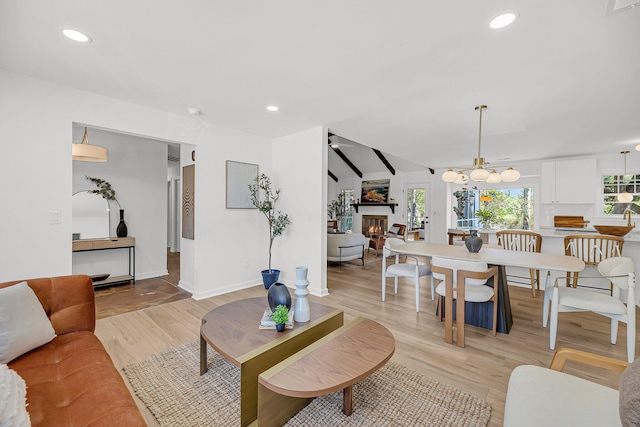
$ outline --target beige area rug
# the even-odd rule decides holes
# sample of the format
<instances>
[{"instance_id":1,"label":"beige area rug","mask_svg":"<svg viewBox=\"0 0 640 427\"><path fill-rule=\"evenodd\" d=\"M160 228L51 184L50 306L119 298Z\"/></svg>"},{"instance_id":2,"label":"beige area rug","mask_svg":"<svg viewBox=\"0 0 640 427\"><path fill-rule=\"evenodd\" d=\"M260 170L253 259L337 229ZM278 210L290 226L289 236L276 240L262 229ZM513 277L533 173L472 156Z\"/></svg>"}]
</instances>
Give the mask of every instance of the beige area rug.
<instances>
[{"instance_id":1,"label":"beige area rug","mask_svg":"<svg viewBox=\"0 0 640 427\"><path fill-rule=\"evenodd\" d=\"M379 370L353 387L353 414L347 418L342 412L342 391L317 398L288 422L286 426L484 426L489 422L491 408L488 403L453 387L428 378L401 365L391 361ZM136 393L150 410L162 426L233 426L239 424L240 417L239 398L239 369L209 348L208 355L209 371L203 376L199 376L199 341L194 341L157 354L137 363L125 367L124 371Z\"/></svg>"}]
</instances>

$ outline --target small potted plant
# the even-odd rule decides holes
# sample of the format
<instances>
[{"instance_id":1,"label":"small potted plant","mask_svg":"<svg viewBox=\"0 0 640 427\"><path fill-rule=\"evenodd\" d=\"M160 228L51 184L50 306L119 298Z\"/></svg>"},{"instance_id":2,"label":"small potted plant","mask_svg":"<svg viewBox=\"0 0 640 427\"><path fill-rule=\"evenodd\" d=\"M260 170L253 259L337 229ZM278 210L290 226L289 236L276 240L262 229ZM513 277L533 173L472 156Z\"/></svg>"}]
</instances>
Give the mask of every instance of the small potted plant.
<instances>
[{"instance_id":1,"label":"small potted plant","mask_svg":"<svg viewBox=\"0 0 640 427\"><path fill-rule=\"evenodd\" d=\"M277 331L280 332L284 331L285 327L285 323L288 322L289 316L289 312L288 308L284 305L278 305L272 314L272 320L275 322Z\"/></svg>"},{"instance_id":2,"label":"small potted plant","mask_svg":"<svg viewBox=\"0 0 640 427\"><path fill-rule=\"evenodd\" d=\"M278 281L280 271L273 269L271 265L272 253L272 247L274 239L282 234L290 223L288 215L276 210L276 204L280 196L280 189L273 190L270 178L266 174L261 174L255 178L255 183L249 185L252 203L266 218L268 222L270 235L268 270L262 270L264 287L267 289L274 283Z\"/></svg>"},{"instance_id":3,"label":"small potted plant","mask_svg":"<svg viewBox=\"0 0 640 427\"><path fill-rule=\"evenodd\" d=\"M481 209L477 211L476 210L476 215L482 224L484 229L485 228L489 228L491 224L491 223L495 217L495 213L493 211L486 209Z\"/></svg>"}]
</instances>

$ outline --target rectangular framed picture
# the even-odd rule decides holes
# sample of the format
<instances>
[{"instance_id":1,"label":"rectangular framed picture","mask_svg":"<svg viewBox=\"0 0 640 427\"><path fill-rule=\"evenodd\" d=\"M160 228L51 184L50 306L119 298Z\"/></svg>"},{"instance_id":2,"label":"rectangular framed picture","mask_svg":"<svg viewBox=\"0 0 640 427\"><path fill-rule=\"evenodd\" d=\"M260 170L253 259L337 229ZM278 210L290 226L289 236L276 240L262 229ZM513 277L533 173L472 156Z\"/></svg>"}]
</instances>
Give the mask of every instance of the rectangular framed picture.
<instances>
[{"instance_id":1,"label":"rectangular framed picture","mask_svg":"<svg viewBox=\"0 0 640 427\"><path fill-rule=\"evenodd\" d=\"M256 209L251 200L251 194L249 189L249 185L254 184L255 180L258 175L258 165L227 160L226 163L226 209Z\"/></svg>"},{"instance_id":2,"label":"rectangular framed picture","mask_svg":"<svg viewBox=\"0 0 640 427\"><path fill-rule=\"evenodd\" d=\"M382 179L378 180L368 180L362 181L361 203L388 203L389 197L389 193L390 179Z\"/></svg>"}]
</instances>

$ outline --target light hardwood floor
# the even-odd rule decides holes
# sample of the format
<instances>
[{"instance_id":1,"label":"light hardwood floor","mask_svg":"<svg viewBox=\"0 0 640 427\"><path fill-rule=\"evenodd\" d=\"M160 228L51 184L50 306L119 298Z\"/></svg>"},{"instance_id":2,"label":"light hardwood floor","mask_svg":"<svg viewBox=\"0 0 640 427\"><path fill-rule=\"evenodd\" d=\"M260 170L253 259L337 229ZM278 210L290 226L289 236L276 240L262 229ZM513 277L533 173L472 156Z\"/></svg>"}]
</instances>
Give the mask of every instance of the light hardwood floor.
<instances>
[{"instance_id":1,"label":"light hardwood floor","mask_svg":"<svg viewBox=\"0 0 640 427\"><path fill-rule=\"evenodd\" d=\"M345 323L357 316L374 319L390 329L396 340L396 351L392 359L428 376L457 387L489 402L492 406L491 426L502 426L505 398L509 376L513 368L522 364L548 366L554 353L549 348L549 331L541 326L543 294L532 299L530 288L509 287L515 325L509 334L499 334L494 338L490 331L470 326L466 327L466 347L462 348L444 343L444 326L435 315L436 304L431 300L427 277L422 279L420 313L415 313L414 288L412 282L401 280L398 294L394 296L392 279L388 281L386 302L381 302L380 275L381 265L379 260L361 266L355 263L328 267L328 283L330 295L322 298L310 296L313 301L340 308L345 311ZM97 323L96 332L119 368L163 350L198 338L201 317L214 307L237 299L260 296L267 297L262 285L199 301L187 299L101 319ZM590 313L561 313L557 346L574 348L626 360L626 325L620 324L617 346L609 344L609 324L606 318ZM576 365L568 365L566 371L617 388L619 376L593 368L584 370ZM158 425L144 406L138 402L150 426ZM540 401L530 403L542 407L548 396L540 396Z\"/></svg>"}]
</instances>

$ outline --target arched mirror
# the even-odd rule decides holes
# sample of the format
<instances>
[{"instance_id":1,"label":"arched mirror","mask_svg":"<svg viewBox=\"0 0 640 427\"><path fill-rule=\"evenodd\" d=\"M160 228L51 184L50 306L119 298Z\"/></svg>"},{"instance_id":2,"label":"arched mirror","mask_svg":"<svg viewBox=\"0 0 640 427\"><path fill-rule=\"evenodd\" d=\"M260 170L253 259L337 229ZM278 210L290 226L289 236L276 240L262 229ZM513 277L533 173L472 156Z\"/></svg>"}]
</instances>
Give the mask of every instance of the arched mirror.
<instances>
[{"instance_id":1,"label":"arched mirror","mask_svg":"<svg viewBox=\"0 0 640 427\"><path fill-rule=\"evenodd\" d=\"M109 202L100 195L91 193L87 191L81 191L73 195L72 200L72 227L74 238L87 239L108 238L110 226L109 221Z\"/></svg>"}]
</instances>

